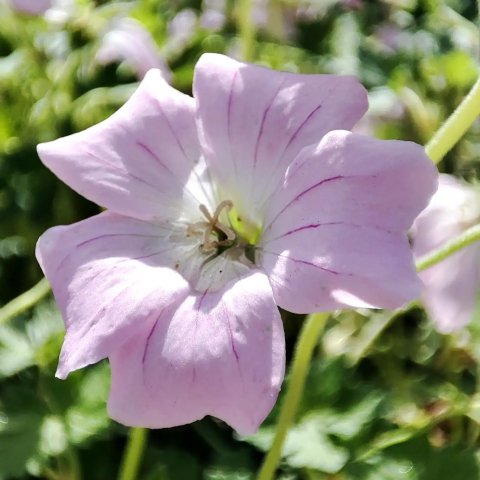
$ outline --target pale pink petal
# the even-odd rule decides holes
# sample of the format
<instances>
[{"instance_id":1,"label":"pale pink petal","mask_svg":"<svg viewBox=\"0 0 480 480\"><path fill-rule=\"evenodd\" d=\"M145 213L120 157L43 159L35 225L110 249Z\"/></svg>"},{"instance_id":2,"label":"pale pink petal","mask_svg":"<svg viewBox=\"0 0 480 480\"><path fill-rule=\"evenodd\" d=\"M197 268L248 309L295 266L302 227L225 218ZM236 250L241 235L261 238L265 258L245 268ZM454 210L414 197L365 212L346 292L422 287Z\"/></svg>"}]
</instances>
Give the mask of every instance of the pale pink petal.
<instances>
[{"instance_id":1,"label":"pale pink petal","mask_svg":"<svg viewBox=\"0 0 480 480\"><path fill-rule=\"evenodd\" d=\"M386 231L365 226L333 223L301 230L282 238L270 241L260 248L261 263L271 282L277 304L287 310L298 313L305 313L330 310L347 306L358 307L395 308L417 297L420 293L421 284L416 275L412 257L406 235Z\"/></svg>"},{"instance_id":2,"label":"pale pink petal","mask_svg":"<svg viewBox=\"0 0 480 480\"><path fill-rule=\"evenodd\" d=\"M480 247L474 244L419 274L424 284L422 299L427 311L438 330L443 333L450 333L467 325L473 316L477 298L480 291ZM479 192L471 186L449 175L440 175L438 190L427 207L416 220L412 229L414 255L418 258L431 252L459 235L470 226L478 223L480 216Z\"/></svg>"},{"instance_id":3,"label":"pale pink petal","mask_svg":"<svg viewBox=\"0 0 480 480\"><path fill-rule=\"evenodd\" d=\"M421 147L410 142L382 141L343 131L330 132L318 145L304 149L289 170L284 185L272 196L264 232L259 249L259 258L271 281L277 303L285 309L303 313L323 309L339 308L346 305L394 308L416 297L420 292L406 233L416 216L425 206L436 188L437 171Z\"/></svg>"},{"instance_id":4,"label":"pale pink petal","mask_svg":"<svg viewBox=\"0 0 480 480\"><path fill-rule=\"evenodd\" d=\"M327 134L320 143L304 149L290 166L283 186L272 195L267 212L263 237L265 241L278 237L294 229L317 224L340 222L406 233L416 216L427 204L437 187L437 170L425 154L423 147L412 142L389 140L381 140L345 131L335 131Z\"/></svg>"},{"instance_id":5,"label":"pale pink petal","mask_svg":"<svg viewBox=\"0 0 480 480\"><path fill-rule=\"evenodd\" d=\"M112 372L112 384L109 405L110 416L124 424L158 428L185 424L212 415L222 419L242 434L253 433L274 405L284 374L284 340L281 320L266 276L258 271L228 285L222 291L189 296L184 302L162 311L152 328L145 328L110 357Z\"/></svg>"},{"instance_id":6,"label":"pale pink petal","mask_svg":"<svg viewBox=\"0 0 480 480\"><path fill-rule=\"evenodd\" d=\"M193 202L195 210L203 200L196 199L184 188L200 155L194 119L195 106L193 99L173 89L162 78L159 70L150 70L137 90L122 108L105 121L86 130L39 146L38 151L41 159L60 179L87 198L115 212L143 219L176 217L178 209L182 202Z\"/></svg>"},{"instance_id":7,"label":"pale pink petal","mask_svg":"<svg viewBox=\"0 0 480 480\"><path fill-rule=\"evenodd\" d=\"M478 296L480 292L480 249L478 245L471 245L440 263L424 271L419 275L425 287L421 297L426 309L439 332L447 334L464 327L472 320Z\"/></svg>"},{"instance_id":8,"label":"pale pink petal","mask_svg":"<svg viewBox=\"0 0 480 480\"><path fill-rule=\"evenodd\" d=\"M161 260L165 255L166 246L162 238L165 234L158 226L141 221L106 212L71 226L55 227L47 231L38 241L36 254L40 264L51 285L66 324L67 331L60 358L57 376L64 378L72 371L101 360L117 349L140 329L151 327L162 309L178 298L184 298L189 290L187 282L174 270L165 266Z\"/></svg>"},{"instance_id":9,"label":"pale pink petal","mask_svg":"<svg viewBox=\"0 0 480 480\"><path fill-rule=\"evenodd\" d=\"M222 185L241 212L261 212L263 204L283 179L288 166L303 147L319 141L328 131L336 129L349 129L357 122L367 109L366 91L354 77L327 75L304 75L273 71L257 66L241 63L224 56L213 54L204 54L196 65L193 90L198 107L200 139L209 165L221 180Z\"/></svg>"}]
</instances>

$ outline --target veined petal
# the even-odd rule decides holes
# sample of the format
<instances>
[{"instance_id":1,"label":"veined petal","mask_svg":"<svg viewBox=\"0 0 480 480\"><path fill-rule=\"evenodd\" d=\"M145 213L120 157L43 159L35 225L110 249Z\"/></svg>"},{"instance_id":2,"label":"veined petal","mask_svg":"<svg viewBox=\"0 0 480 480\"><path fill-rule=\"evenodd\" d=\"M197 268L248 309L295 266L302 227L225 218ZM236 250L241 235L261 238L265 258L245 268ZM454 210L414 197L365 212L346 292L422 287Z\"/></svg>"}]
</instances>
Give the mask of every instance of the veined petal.
<instances>
[{"instance_id":1,"label":"veined petal","mask_svg":"<svg viewBox=\"0 0 480 480\"><path fill-rule=\"evenodd\" d=\"M152 328L143 328L141 333L111 355L112 381L109 410L111 416L123 424L158 428L180 425L200 419L206 415L213 415L225 421L242 434L253 433L274 405L284 374L284 339L281 321L266 275L256 271L228 285L220 292L191 295L182 302L162 311Z\"/></svg>"},{"instance_id":2,"label":"veined petal","mask_svg":"<svg viewBox=\"0 0 480 480\"><path fill-rule=\"evenodd\" d=\"M243 214L262 211L262 205L283 179L287 167L302 148L318 141L330 130L351 128L361 117L367 109L366 91L354 77L327 75L305 75L276 72L257 66L241 63L221 55L204 54L196 65L193 89L198 108L198 123L200 139L210 167L221 180L222 185ZM262 220L254 217L252 221Z\"/></svg>"},{"instance_id":3,"label":"veined petal","mask_svg":"<svg viewBox=\"0 0 480 480\"><path fill-rule=\"evenodd\" d=\"M105 358L118 348L140 329L151 327L162 309L187 295L190 289L186 280L172 268L163 261L170 247L163 239L165 234L160 227L141 221L105 212L94 217L70 226L55 227L47 231L39 240L36 254L42 268L51 285L66 324L67 331L60 358L57 376L64 378L72 371Z\"/></svg>"},{"instance_id":4,"label":"veined petal","mask_svg":"<svg viewBox=\"0 0 480 480\"><path fill-rule=\"evenodd\" d=\"M349 306L397 307L420 294L420 284L416 275L406 233L414 219L425 206L436 188L437 171L421 147L410 142L382 141L342 131L328 133L319 145L305 148L290 167L284 185L272 196L264 233L259 246L260 261L271 280L276 300L281 307L297 312L305 312Z\"/></svg>"},{"instance_id":5,"label":"veined petal","mask_svg":"<svg viewBox=\"0 0 480 480\"><path fill-rule=\"evenodd\" d=\"M185 187L192 174L193 167L201 156L196 131L194 116L195 105L193 99L175 90L166 83L158 70L150 70L137 90L121 109L106 120L84 131L38 146L38 152L44 164L62 180L82 195L100 205L118 213L142 219L178 217L178 209L190 201L193 209L197 212L199 203L205 203L204 198L198 198Z\"/></svg>"},{"instance_id":6,"label":"veined petal","mask_svg":"<svg viewBox=\"0 0 480 480\"><path fill-rule=\"evenodd\" d=\"M349 307L395 308L417 297L420 293L421 284L416 274L406 234L399 234L369 227L344 224L326 224L316 228L299 230L285 238L273 240L260 247L261 265L271 281L275 299L279 306L287 310L298 313L307 313Z\"/></svg>"},{"instance_id":7,"label":"veined petal","mask_svg":"<svg viewBox=\"0 0 480 480\"><path fill-rule=\"evenodd\" d=\"M437 187L437 170L425 153L423 147L412 142L389 140L381 140L345 131L335 131L327 134L319 144L305 148L290 166L284 183L270 199L263 236L265 243L292 230L327 223L343 223L368 226L389 231L406 233L416 217L427 205Z\"/></svg>"}]
</instances>

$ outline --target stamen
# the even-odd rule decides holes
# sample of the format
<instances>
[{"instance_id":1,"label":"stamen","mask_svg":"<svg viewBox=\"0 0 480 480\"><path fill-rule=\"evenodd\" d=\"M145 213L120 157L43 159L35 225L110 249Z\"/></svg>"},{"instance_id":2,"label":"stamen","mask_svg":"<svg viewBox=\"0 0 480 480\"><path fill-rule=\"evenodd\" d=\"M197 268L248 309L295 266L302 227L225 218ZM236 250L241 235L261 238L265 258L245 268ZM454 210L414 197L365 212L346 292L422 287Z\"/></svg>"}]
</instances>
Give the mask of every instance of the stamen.
<instances>
[{"instance_id":1,"label":"stamen","mask_svg":"<svg viewBox=\"0 0 480 480\"><path fill-rule=\"evenodd\" d=\"M233 207L233 203L229 200L223 200L217 207L212 216L204 204L199 205L200 210L207 220L207 222L198 222L190 226L194 231L195 227L205 228L203 235L202 251L209 252L216 250L220 246L230 246L236 237L234 230L220 222L219 217L224 209L230 211ZM226 237L226 239L220 240L210 240L214 231L223 233Z\"/></svg>"},{"instance_id":2,"label":"stamen","mask_svg":"<svg viewBox=\"0 0 480 480\"><path fill-rule=\"evenodd\" d=\"M204 204L200 204L199 207L200 211L201 211L208 221L209 223L213 223L214 221L207 208Z\"/></svg>"},{"instance_id":3,"label":"stamen","mask_svg":"<svg viewBox=\"0 0 480 480\"><path fill-rule=\"evenodd\" d=\"M223 200L217 207L214 213L213 220L215 224L218 220L219 216L223 209L225 209L228 211L232 210L233 204L230 200Z\"/></svg>"}]
</instances>

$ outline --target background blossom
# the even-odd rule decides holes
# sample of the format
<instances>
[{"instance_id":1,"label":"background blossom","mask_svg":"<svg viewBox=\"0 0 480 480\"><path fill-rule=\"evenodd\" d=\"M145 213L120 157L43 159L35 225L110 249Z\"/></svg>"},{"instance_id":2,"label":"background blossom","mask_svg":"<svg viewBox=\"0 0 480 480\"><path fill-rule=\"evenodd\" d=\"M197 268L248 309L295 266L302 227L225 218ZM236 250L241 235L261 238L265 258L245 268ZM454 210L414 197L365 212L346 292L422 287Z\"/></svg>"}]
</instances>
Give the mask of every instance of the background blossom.
<instances>
[{"instance_id":1,"label":"background blossom","mask_svg":"<svg viewBox=\"0 0 480 480\"><path fill-rule=\"evenodd\" d=\"M100 47L96 56L97 61L101 63L108 63L116 61L125 61L134 71L139 79L143 78L147 71L152 68L156 68L160 69L165 80L169 81L171 77L171 73L159 49L151 35L140 23L128 18L114 20L102 38Z\"/></svg>"},{"instance_id":2,"label":"background blossom","mask_svg":"<svg viewBox=\"0 0 480 480\"><path fill-rule=\"evenodd\" d=\"M20 12L26 13L32 15L38 15L42 14L49 9L52 4L52 0L7 0L11 7L16 10Z\"/></svg>"},{"instance_id":3,"label":"background blossom","mask_svg":"<svg viewBox=\"0 0 480 480\"><path fill-rule=\"evenodd\" d=\"M450 333L467 325L472 318L480 287L480 247L474 244L419 274L425 286L422 298L427 310L437 329L443 333ZM480 196L478 188L469 185L449 175L441 175L439 188L428 206L415 222L412 232L415 256L420 257L438 248L459 235L469 227L478 223L480 219Z\"/></svg>"}]
</instances>

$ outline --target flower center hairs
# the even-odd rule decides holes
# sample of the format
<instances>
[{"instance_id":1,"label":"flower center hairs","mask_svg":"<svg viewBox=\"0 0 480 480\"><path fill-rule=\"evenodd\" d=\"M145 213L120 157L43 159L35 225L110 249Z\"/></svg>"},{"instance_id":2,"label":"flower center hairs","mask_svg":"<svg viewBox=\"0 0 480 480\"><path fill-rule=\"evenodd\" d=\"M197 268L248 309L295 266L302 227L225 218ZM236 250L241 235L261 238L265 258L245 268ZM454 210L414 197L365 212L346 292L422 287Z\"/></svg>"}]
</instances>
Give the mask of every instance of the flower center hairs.
<instances>
[{"instance_id":1,"label":"flower center hairs","mask_svg":"<svg viewBox=\"0 0 480 480\"><path fill-rule=\"evenodd\" d=\"M212 212L205 204L199 204L199 210L205 219L188 224L184 230L187 243L195 242L195 251L188 262L178 260L175 264L175 268L188 278L195 289L215 291L241 272L253 268L255 264L255 245L261 234L260 228L245 220L236 210L231 200L222 200Z\"/></svg>"}]
</instances>

